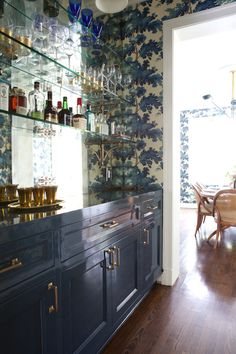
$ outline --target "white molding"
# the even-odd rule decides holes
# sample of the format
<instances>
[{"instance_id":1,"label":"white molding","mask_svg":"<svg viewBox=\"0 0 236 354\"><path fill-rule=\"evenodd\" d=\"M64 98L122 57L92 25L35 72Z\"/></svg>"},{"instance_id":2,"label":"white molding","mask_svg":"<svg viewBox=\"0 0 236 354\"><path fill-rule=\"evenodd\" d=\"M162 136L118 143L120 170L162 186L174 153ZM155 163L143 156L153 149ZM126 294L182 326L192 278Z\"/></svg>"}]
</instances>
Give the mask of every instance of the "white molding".
<instances>
[{"instance_id":1,"label":"white molding","mask_svg":"<svg viewBox=\"0 0 236 354\"><path fill-rule=\"evenodd\" d=\"M163 23L163 188L164 192L163 209L163 265L164 271L161 280L164 285L173 285L179 274L179 217L180 203L179 192L180 188L179 173L179 166L180 162L179 155L179 116L175 113L177 110L174 94L175 77L174 76L174 51L176 41L180 40L180 36L178 36L177 30L192 26L222 19L229 16L235 15L236 11L236 4L229 4L185 16L168 20Z\"/></svg>"}]
</instances>

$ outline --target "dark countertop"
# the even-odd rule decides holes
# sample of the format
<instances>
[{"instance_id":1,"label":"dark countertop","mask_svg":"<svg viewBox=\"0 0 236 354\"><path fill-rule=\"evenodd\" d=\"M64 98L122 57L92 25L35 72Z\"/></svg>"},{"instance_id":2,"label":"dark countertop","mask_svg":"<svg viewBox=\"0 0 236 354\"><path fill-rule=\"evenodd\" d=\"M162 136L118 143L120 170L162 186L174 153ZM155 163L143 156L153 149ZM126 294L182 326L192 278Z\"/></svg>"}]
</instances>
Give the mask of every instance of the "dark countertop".
<instances>
[{"instance_id":1,"label":"dark countertop","mask_svg":"<svg viewBox=\"0 0 236 354\"><path fill-rule=\"evenodd\" d=\"M62 202L59 209L44 211L39 211L28 213L12 211L8 207L0 208L0 244L16 233L14 232L21 233L25 238L26 236L36 232L42 232L50 230L55 230L63 226L74 223L83 221L83 224L92 225L99 215L104 215L108 220L113 218L115 214L123 213L123 212L131 210L132 205L140 204L140 197L145 196L152 196L156 192L146 192L144 193L139 193L134 196L126 195L128 196L111 201L102 203L100 201L93 199L93 201L88 202L88 198L85 197L83 201L79 200L69 200ZM84 220L87 220L85 224Z\"/></svg>"}]
</instances>

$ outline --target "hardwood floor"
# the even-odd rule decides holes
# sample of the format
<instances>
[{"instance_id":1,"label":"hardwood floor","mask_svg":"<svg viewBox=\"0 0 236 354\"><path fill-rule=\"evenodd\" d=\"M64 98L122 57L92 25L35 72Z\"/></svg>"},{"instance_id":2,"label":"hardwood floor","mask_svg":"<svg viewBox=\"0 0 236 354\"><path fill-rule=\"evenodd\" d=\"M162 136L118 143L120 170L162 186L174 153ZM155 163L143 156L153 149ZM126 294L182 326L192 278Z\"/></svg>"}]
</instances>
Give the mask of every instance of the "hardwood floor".
<instances>
[{"instance_id":1,"label":"hardwood floor","mask_svg":"<svg viewBox=\"0 0 236 354\"><path fill-rule=\"evenodd\" d=\"M197 236L197 240L193 237L196 223L196 210L186 209L181 211L180 276L173 287L162 286L157 284L128 320L121 328L104 350L103 354L169 354L175 353L182 354L236 354L236 348L236 229L231 228L225 231L223 240L215 251L206 241L206 237L215 229L214 221L208 218L201 228L201 234Z\"/></svg>"}]
</instances>

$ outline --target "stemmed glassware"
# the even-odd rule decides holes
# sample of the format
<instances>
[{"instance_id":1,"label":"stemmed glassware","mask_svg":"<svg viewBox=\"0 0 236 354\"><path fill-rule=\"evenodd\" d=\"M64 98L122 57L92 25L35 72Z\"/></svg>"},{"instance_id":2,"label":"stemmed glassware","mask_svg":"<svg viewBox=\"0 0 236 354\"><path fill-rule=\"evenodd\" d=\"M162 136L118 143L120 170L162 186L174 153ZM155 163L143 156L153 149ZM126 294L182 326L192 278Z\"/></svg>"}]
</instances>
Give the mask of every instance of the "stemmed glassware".
<instances>
[{"instance_id":1,"label":"stemmed glassware","mask_svg":"<svg viewBox=\"0 0 236 354\"><path fill-rule=\"evenodd\" d=\"M57 25L52 27L49 35L49 44L53 50L55 54L55 60L58 60L58 48L62 45L64 38L65 27L60 25Z\"/></svg>"},{"instance_id":2,"label":"stemmed glassware","mask_svg":"<svg viewBox=\"0 0 236 354\"><path fill-rule=\"evenodd\" d=\"M68 17L71 23L73 23L77 21L79 17L82 4L82 0L69 0L68 13Z\"/></svg>"},{"instance_id":3,"label":"stemmed glassware","mask_svg":"<svg viewBox=\"0 0 236 354\"><path fill-rule=\"evenodd\" d=\"M74 33L72 32L70 28L66 28L65 26L64 33L64 40L63 47L64 51L68 58L68 68L71 69L71 58L75 52L76 42L73 37L74 37ZM67 76L71 76L71 73L69 72L68 71Z\"/></svg>"},{"instance_id":4,"label":"stemmed glassware","mask_svg":"<svg viewBox=\"0 0 236 354\"><path fill-rule=\"evenodd\" d=\"M91 37L88 34L88 28L90 27L93 17L93 12L91 9L85 8L81 10L81 24L83 25L82 30L83 35L81 39L81 45L86 47L90 45L90 41Z\"/></svg>"},{"instance_id":5,"label":"stemmed glassware","mask_svg":"<svg viewBox=\"0 0 236 354\"><path fill-rule=\"evenodd\" d=\"M98 21L99 20L94 20L92 23L92 31L94 43L93 46L94 48L99 49L100 47L100 37L102 30L103 26L102 22Z\"/></svg>"}]
</instances>

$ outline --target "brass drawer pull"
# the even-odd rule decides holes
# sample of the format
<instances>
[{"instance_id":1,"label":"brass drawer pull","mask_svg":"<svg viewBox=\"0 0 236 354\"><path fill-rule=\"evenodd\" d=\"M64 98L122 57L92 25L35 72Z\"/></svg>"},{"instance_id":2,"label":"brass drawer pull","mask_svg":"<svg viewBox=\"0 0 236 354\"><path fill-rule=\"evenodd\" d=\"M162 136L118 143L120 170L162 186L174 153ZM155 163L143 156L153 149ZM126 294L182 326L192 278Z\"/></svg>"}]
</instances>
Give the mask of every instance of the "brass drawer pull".
<instances>
[{"instance_id":1,"label":"brass drawer pull","mask_svg":"<svg viewBox=\"0 0 236 354\"><path fill-rule=\"evenodd\" d=\"M150 243L150 233L149 229L144 228L144 233L146 234L146 238L143 242L144 245L149 245Z\"/></svg>"},{"instance_id":2,"label":"brass drawer pull","mask_svg":"<svg viewBox=\"0 0 236 354\"><path fill-rule=\"evenodd\" d=\"M158 206L148 206L147 209L151 210L155 210L158 209Z\"/></svg>"},{"instance_id":3,"label":"brass drawer pull","mask_svg":"<svg viewBox=\"0 0 236 354\"><path fill-rule=\"evenodd\" d=\"M116 257L116 259L114 263L114 266L119 267L120 265L120 248L115 246L114 245L113 249L115 253Z\"/></svg>"},{"instance_id":4,"label":"brass drawer pull","mask_svg":"<svg viewBox=\"0 0 236 354\"><path fill-rule=\"evenodd\" d=\"M114 270L115 265L114 258L114 249L112 248L110 248L104 251L105 255L105 259L106 257L106 253L108 254L109 258L109 263L106 267L106 269L110 270Z\"/></svg>"},{"instance_id":5,"label":"brass drawer pull","mask_svg":"<svg viewBox=\"0 0 236 354\"><path fill-rule=\"evenodd\" d=\"M54 282L50 282L48 285L48 291L53 290L54 290L54 305L52 305L48 308L49 314L53 313L57 313L58 311L58 288L57 286L52 283Z\"/></svg>"},{"instance_id":6,"label":"brass drawer pull","mask_svg":"<svg viewBox=\"0 0 236 354\"><path fill-rule=\"evenodd\" d=\"M112 222L108 222L101 225L100 226L106 229L111 228L112 228L118 225L118 224L119 223L114 220L110 221Z\"/></svg>"},{"instance_id":7,"label":"brass drawer pull","mask_svg":"<svg viewBox=\"0 0 236 354\"><path fill-rule=\"evenodd\" d=\"M11 260L11 264L7 267L0 270L0 274L4 273L17 268L22 266L23 265L22 262L17 258L15 258Z\"/></svg>"}]
</instances>

